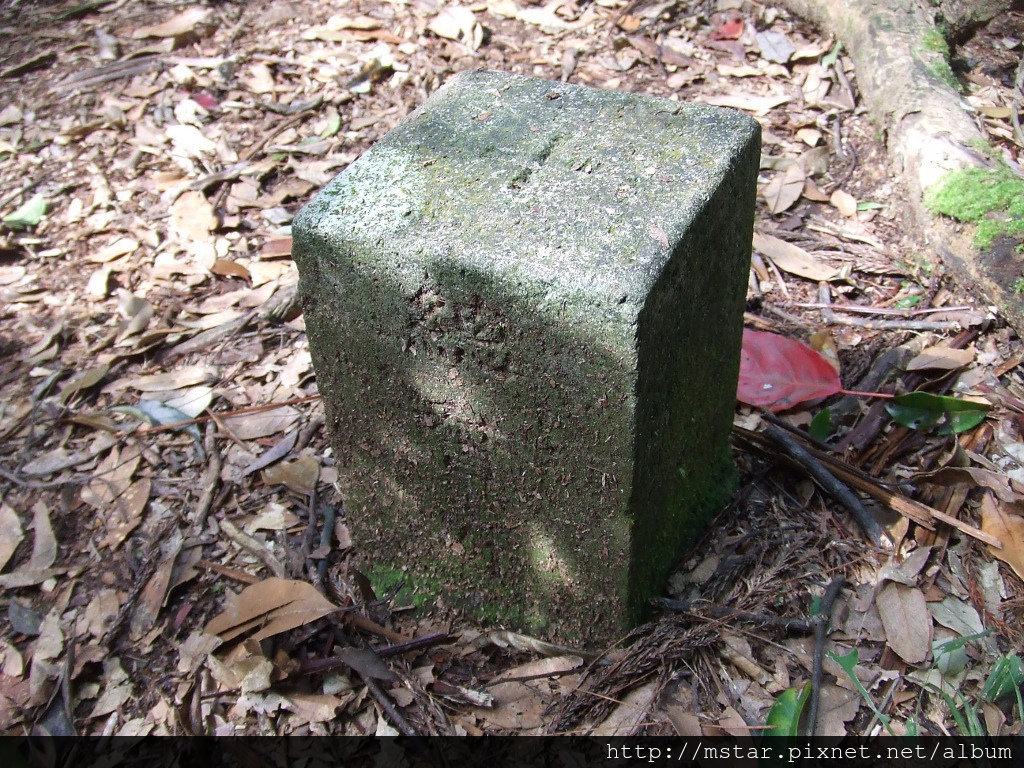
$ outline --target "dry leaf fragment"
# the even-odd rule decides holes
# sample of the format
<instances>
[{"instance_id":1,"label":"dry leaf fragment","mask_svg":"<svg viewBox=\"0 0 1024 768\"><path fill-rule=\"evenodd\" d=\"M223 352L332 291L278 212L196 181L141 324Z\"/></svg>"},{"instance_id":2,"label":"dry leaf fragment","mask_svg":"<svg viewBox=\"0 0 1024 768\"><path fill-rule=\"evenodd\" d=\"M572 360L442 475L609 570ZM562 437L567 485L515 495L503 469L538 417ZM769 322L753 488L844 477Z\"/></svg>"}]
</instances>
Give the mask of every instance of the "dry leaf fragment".
<instances>
[{"instance_id":1,"label":"dry leaf fragment","mask_svg":"<svg viewBox=\"0 0 1024 768\"><path fill-rule=\"evenodd\" d=\"M1021 505L1008 503L1000 504L991 492L986 492L981 501L982 523L982 530L999 538L1004 546L1001 550L989 546L989 551L992 555L1010 566L1020 579L1024 581L1024 517L1010 512L1011 509L1020 510Z\"/></svg>"},{"instance_id":2,"label":"dry leaf fragment","mask_svg":"<svg viewBox=\"0 0 1024 768\"><path fill-rule=\"evenodd\" d=\"M4 568L23 539L24 535L20 519L16 512L6 503L0 503L0 572Z\"/></svg>"},{"instance_id":3,"label":"dry leaf fragment","mask_svg":"<svg viewBox=\"0 0 1024 768\"><path fill-rule=\"evenodd\" d=\"M290 453L297 439L297 432L293 431L288 433L277 443L254 460L242 471L241 475L244 477L272 464Z\"/></svg>"},{"instance_id":4,"label":"dry leaf fragment","mask_svg":"<svg viewBox=\"0 0 1024 768\"><path fill-rule=\"evenodd\" d=\"M130 387L143 392L164 392L170 390L184 389L191 386L217 383L221 372L216 365L193 365L158 374L135 377L129 384Z\"/></svg>"},{"instance_id":5,"label":"dry leaf fragment","mask_svg":"<svg viewBox=\"0 0 1024 768\"><path fill-rule=\"evenodd\" d=\"M834 279L841 271L828 265L798 246L773 236L755 232L753 236L753 248L771 260L782 270L810 280L820 281Z\"/></svg>"},{"instance_id":6,"label":"dry leaf fragment","mask_svg":"<svg viewBox=\"0 0 1024 768\"><path fill-rule=\"evenodd\" d=\"M595 728L591 735L599 737L618 737L635 735L642 724L649 719L648 713L652 709L658 690L658 682L653 680L630 692L611 713L606 720Z\"/></svg>"},{"instance_id":7,"label":"dry leaf fragment","mask_svg":"<svg viewBox=\"0 0 1024 768\"><path fill-rule=\"evenodd\" d=\"M857 215L857 199L850 194L842 190L838 189L831 193L830 202L844 217L851 218Z\"/></svg>"},{"instance_id":8,"label":"dry leaf fragment","mask_svg":"<svg viewBox=\"0 0 1024 768\"><path fill-rule=\"evenodd\" d=\"M923 593L918 589L888 581L878 592L875 601L886 634L887 644L900 658L910 664L916 664L922 662L930 654L933 625Z\"/></svg>"},{"instance_id":9,"label":"dry leaf fragment","mask_svg":"<svg viewBox=\"0 0 1024 768\"><path fill-rule=\"evenodd\" d=\"M269 411L240 415L231 419L230 426L233 434L242 440L251 440L269 436L289 429L298 419L300 415L297 410L288 406Z\"/></svg>"},{"instance_id":10,"label":"dry leaf fragment","mask_svg":"<svg viewBox=\"0 0 1024 768\"><path fill-rule=\"evenodd\" d=\"M453 40L459 40L472 50L477 50L482 42L483 32L476 20L475 14L470 8L456 4L445 6L437 16L430 23L426 29L441 37Z\"/></svg>"},{"instance_id":11,"label":"dry leaf fragment","mask_svg":"<svg viewBox=\"0 0 1024 768\"><path fill-rule=\"evenodd\" d=\"M297 493L308 495L314 491L319 475L319 464L313 456L303 455L295 461L273 465L263 471L262 476L265 483L270 484L280 484Z\"/></svg>"},{"instance_id":12,"label":"dry leaf fragment","mask_svg":"<svg viewBox=\"0 0 1024 768\"><path fill-rule=\"evenodd\" d=\"M153 305L146 299L139 297L124 289L118 289L118 312L125 318L125 322L121 323L119 327L118 339L120 340L132 335L140 333L146 329L154 313Z\"/></svg>"},{"instance_id":13,"label":"dry leaf fragment","mask_svg":"<svg viewBox=\"0 0 1024 768\"><path fill-rule=\"evenodd\" d=\"M757 32L755 36L761 52L761 56L768 61L783 64L788 63L796 50L784 33L770 30Z\"/></svg>"},{"instance_id":14,"label":"dry leaf fragment","mask_svg":"<svg viewBox=\"0 0 1024 768\"><path fill-rule=\"evenodd\" d=\"M805 127L797 130L796 137L810 147L816 147L823 137L821 131L816 128Z\"/></svg>"},{"instance_id":15,"label":"dry leaf fragment","mask_svg":"<svg viewBox=\"0 0 1024 768\"><path fill-rule=\"evenodd\" d=\"M835 737L841 738L848 735L845 724L854 718L859 710L862 701L859 692L849 690L833 685L823 685L821 695L821 703L816 725L815 735L822 738Z\"/></svg>"},{"instance_id":16,"label":"dry leaf fragment","mask_svg":"<svg viewBox=\"0 0 1024 768\"><path fill-rule=\"evenodd\" d=\"M836 371L841 373L841 365L837 348L831 333L826 330L814 333L807 339L810 346L829 362L829 363Z\"/></svg>"},{"instance_id":17,"label":"dry leaf fragment","mask_svg":"<svg viewBox=\"0 0 1024 768\"><path fill-rule=\"evenodd\" d=\"M110 285L111 267L104 266L91 274L87 282L86 292L89 297L97 299L104 299L109 295Z\"/></svg>"},{"instance_id":18,"label":"dry leaf fragment","mask_svg":"<svg viewBox=\"0 0 1024 768\"><path fill-rule=\"evenodd\" d=\"M215 656L209 656L208 663L211 674L216 681L223 689L240 691L242 693L254 693L266 690L271 686L271 677L274 671L274 665L262 652L258 643L247 642L240 644L223 662Z\"/></svg>"},{"instance_id":19,"label":"dry leaf fragment","mask_svg":"<svg viewBox=\"0 0 1024 768\"><path fill-rule=\"evenodd\" d=\"M783 94L772 96L765 96L753 94L735 93L704 96L700 95L694 98L695 102L738 109L750 112L758 116L763 116L773 109L790 101L791 97Z\"/></svg>"},{"instance_id":20,"label":"dry leaf fragment","mask_svg":"<svg viewBox=\"0 0 1024 768\"><path fill-rule=\"evenodd\" d=\"M829 202L830 196L821 189L813 179L807 178L804 185L803 193L803 197L808 200L816 202Z\"/></svg>"},{"instance_id":21,"label":"dry leaf fragment","mask_svg":"<svg viewBox=\"0 0 1024 768\"><path fill-rule=\"evenodd\" d=\"M347 665L362 677L376 679L391 682L398 681L398 677L371 648L362 648L349 647L339 649L336 655Z\"/></svg>"},{"instance_id":22,"label":"dry leaf fragment","mask_svg":"<svg viewBox=\"0 0 1024 768\"><path fill-rule=\"evenodd\" d=\"M312 622L338 609L307 582L278 578L272 578L249 586L237 595L228 597L226 609L208 623L204 632L217 635L226 642L252 630L257 630L251 639L260 640Z\"/></svg>"},{"instance_id":23,"label":"dry leaf fragment","mask_svg":"<svg viewBox=\"0 0 1024 768\"><path fill-rule=\"evenodd\" d=\"M946 465L937 471L918 473L909 478L913 482L933 483L947 487L955 487L959 485L984 487L994 492L997 498L1006 502L1024 502L1024 489L1020 484L1003 473L976 467L959 467Z\"/></svg>"},{"instance_id":24,"label":"dry leaf fragment","mask_svg":"<svg viewBox=\"0 0 1024 768\"><path fill-rule=\"evenodd\" d=\"M292 238L290 237L282 237L268 238L264 244L260 251L260 258L266 259L290 257L292 252Z\"/></svg>"},{"instance_id":25,"label":"dry leaf fragment","mask_svg":"<svg viewBox=\"0 0 1024 768\"><path fill-rule=\"evenodd\" d=\"M824 175L828 172L830 163L830 152L827 146L823 145L814 147L801 154L797 162L804 170L807 175L811 177L819 177Z\"/></svg>"},{"instance_id":26,"label":"dry leaf fragment","mask_svg":"<svg viewBox=\"0 0 1024 768\"><path fill-rule=\"evenodd\" d=\"M293 713L292 725L303 725L334 721L337 717L337 709L345 704L344 700L336 696L327 694L301 693L295 692L282 696L282 704L283 708ZM385 721L382 719L378 721L378 730L376 735L381 735L380 726ZM398 731L393 731L390 735L399 735Z\"/></svg>"},{"instance_id":27,"label":"dry leaf fragment","mask_svg":"<svg viewBox=\"0 0 1024 768\"><path fill-rule=\"evenodd\" d=\"M273 93L275 86L275 82L274 77L269 67L263 63L256 63L251 66L248 73L240 79L251 92L257 94L266 94Z\"/></svg>"},{"instance_id":28,"label":"dry leaf fragment","mask_svg":"<svg viewBox=\"0 0 1024 768\"><path fill-rule=\"evenodd\" d=\"M97 699L90 714L90 718L100 717L121 710L122 706L133 696L132 685L117 656L104 660L103 666L104 668L101 694Z\"/></svg>"},{"instance_id":29,"label":"dry leaf fragment","mask_svg":"<svg viewBox=\"0 0 1024 768\"><path fill-rule=\"evenodd\" d=\"M176 148L183 154L189 157L197 158L204 154L216 152L217 146L214 142L204 136L196 126L179 124L166 127L166 133ZM194 192L193 194L202 194L199 192Z\"/></svg>"},{"instance_id":30,"label":"dry leaf fragment","mask_svg":"<svg viewBox=\"0 0 1024 768\"><path fill-rule=\"evenodd\" d=\"M172 219L174 230L181 239L192 242L206 240L210 237L210 233L218 227L219 223L213 206L201 191L188 191L179 196L171 207Z\"/></svg>"},{"instance_id":31,"label":"dry leaf fragment","mask_svg":"<svg viewBox=\"0 0 1024 768\"><path fill-rule=\"evenodd\" d=\"M300 519L279 503L272 502L243 527L246 533L252 534L259 530L285 530L300 523Z\"/></svg>"},{"instance_id":32,"label":"dry leaf fragment","mask_svg":"<svg viewBox=\"0 0 1024 768\"><path fill-rule=\"evenodd\" d=\"M94 254L87 257L90 262L101 263L106 263L135 252L140 246L140 242L132 238L120 237L114 240Z\"/></svg>"},{"instance_id":33,"label":"dry leaf fragment","mask_svg":"<svg viewBox=\"0 0 1024 768\"><path fill-rule=\"evenodd\" d=\"M906 370L911 371L930 369L947 370L954 370L965 366L974 361L975 351L973 346L963 349L956 349L945 346L933 346L924 350L907 364Z\"/></svg>"},{"instance_id":34,"label":"dry leaf fragment","mask_svg":"<svg viewBox=\"0 0 1024 768\"><path fill-rule=\"evenodd\" d=\"M213 389L205 385L198 385L177 391L176 397L165 397L164 404L169 407L183 413L191 418L196 418L208 409L213 399Z\"/></svg>"},{"instance_id":35,"label":"dry leaf fragment","mask_svg":"<svg viewBox=\"0 0 1024 768\"><path fill-rule=\"evenodd\" d=\"M141 39L149 37L166 38L178 37L192 32L209 17L212 12L211 8L202 8L197 6L189 8L159 24L140 27L131 34L134 39Z\"/></svg>"},{"instance_id":36,"label":"dry leaf fragment","mask_svg":"<svg viewBox=\"0 0 1024 768\"><path fill-rule=\"evenodd\" d=\"M133 640L137 641L144 637L156 624L160 611L164 605L170 588L172 574L177 559L183 548L184 539L179 529L174 529L170 537L161 544L161 562L143 590L131 618L130 627L130 635Z\"/></svg>"},{"instance_id":37,"label":"dry leaf fragment","mask_svg":"<svg viewBox=\"0 0 1024 768\"><path fill-rule=\"evenodd\" d=\"M109 370L109 366L105 365L99 365L80 372L67 381L61 389L60 402L65 405L73 396L98 384L107 374Z\"/></svg>"},{"instance_id":38,"label":"dry leaf fragment","mask_svg":"<svg viewBox=\"0 0 1024 768\"><path fill-rule=\"evenodd\" d=\"M212 274L229 277L238 277L244 280L250 280L251 276L249 270L241 263L237 261L228 259L217 259L214 263L211 269Z\"/></svg>"},{"instance_id":39,"label":"dry leaf fragment","mask_svg":"<svg viewBox=\"0 0 1024 768\"><path fill-rule=\"evenodd\" d=\"M122 495L117 498L116 503L109 510L104 520L108 534L100 544L113 549L119 546L142 521L142 516L151 494L151 479L144 477L131 485Z\"/></svg>"},{"instance_id":40,"label":"dry leaf fragment","mask_svg":"<svg viewBox=\"0 0 1024 768\"><path fill-rule=\"evenodd\" d=\"M781 213L789 208L798 201L802 193L806 178L804 171L799 165L795 164L788 167L782 175L777 175L763 188L762 193L771 213Z\"/></svg>"},{"instance_id":41,"label":"dry leaf fragment","mask_svg":"<svg viewBox=\"0 0 1024 768\"><path fill-rule=\"evenodd\" d=\"M15 588L38 584L53 576L55 572L52 566L56 559L58 548L50 520L49 511L42 502L38 502L33 506L34 520L34 534L33 551L28 562L11 573L0 576L0 588Z\"/></svg>"}]
</instances>

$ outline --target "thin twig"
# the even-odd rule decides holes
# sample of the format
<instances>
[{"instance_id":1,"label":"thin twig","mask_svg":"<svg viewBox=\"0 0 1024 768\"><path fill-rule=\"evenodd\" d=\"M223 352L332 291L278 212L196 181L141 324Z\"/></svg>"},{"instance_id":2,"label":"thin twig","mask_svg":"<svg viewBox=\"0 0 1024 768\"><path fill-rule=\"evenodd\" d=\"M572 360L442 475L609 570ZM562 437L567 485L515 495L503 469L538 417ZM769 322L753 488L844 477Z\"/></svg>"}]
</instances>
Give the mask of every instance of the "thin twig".
<instances>
[{"instance_id":1,"label":"thin twig","mask_svg":"<svg viewBox=\"0 0 1024 768\"><path fill-rule=\"evenodd\" d=\"M170 430L176 430L189 425L202 423L216 419L229 418L261 412L312 401L320 399L321 395L317 394L275 403L249 407L222 412L212 413L189 420L166 424L140 427L133 433L137 435Z\"/></svg>"},{"instance_id":2,"label":"thin twig","mask_svg":"<svg viewBox=\"0 0 1024 768\"><path fill-rule=\"evenodd\" d=\"M834 602L845 581L842 576L837 576L827 587L817 611L812 618L815 629L815 640L813 662L812 685L809 714L808 737L813 738L815 734L817 716L820 703L820 696L823 674L824 652L825 642Z\"/></svg>"},{"instance_id":3,"label":"thin twig","mask_svg":"<svg viewBox=\"0 0 1024 768\"><path fill-rule=\"evenodd\" d=\"M321 530L319 550L326 552L330 545L334 529L336 513L335 509L333 505L329 505L325 507L323 517L323 526ZM317 575L319 583L323 583L327 574L328 561L326 555L320 558L317 567Z\"/></svg>"},{"instance_id":4,"label":"thin twig","mask_svg":"<svg viewBox=\"0 0 1024 768\"><path fill-rule=\"evenodd\" d=\"M834 303L821 301L817 303L809 302L795 303L791 306L803 308L816 309L862 314L871 314L895 316L908 318L928 314L968 311L974 311L973 307L962 305L947 307L932 307L920 309L907 309L907 310Z\"/></svg>"},{"instance_id":5,"label":"thin twig","mask_svg":"<svg viewBox=\"0 0 1024 768\"><path fill-rule=\"evenodd\" d=\"M286 570L273 554L269 552L263 544L237 528L231 521L224 519L219 522L220 527L231 540L260 559L277 578L288 578Z\"/></svg>"},{"instance_id":6,"label":"thin twig","mask_svg":"<svg viewBox=\"0 0 1024 768\"><path fill-rule=\"evenodd\" d=\"M398 710L394 703L371 677L361 675L363 682L367 687L371 694L384 711L393 726L404 736L411 737L419 735L417 731Z\"/></svg>"},{"instance_id":7,"label":"thin twig","mask_svg":"<svg viewBox=\"0 0 1024 768\"><path fill-rule=\"evenodd\" d=\"M875 545L882 547L888 542L892 543L891 537L874 518L852 491L832 475L826 467L819 462L790 436L782 430L772 425L767 425L764 430L764 434L779 446L786 454L799 463L824 490L844 505L851 513Z\"/></svg>"},{"instance_id":8,"label":"thin twig","mask_svg":"<svg viewBox=\"0 0 1024 768\"><path fill-rule=\"evenodd\" d=\"M204 447L207 457L208 464L201 480L201 494L197 503L192 524L192 535L199 535L202 531L209 513L219 486L222 463L222 458L216 444L216 426L212 423L207 425L204 439Z\"/></svg>"},{"instance_id":9,"label":"thin twig","mask_svg":"<svg viewBox=\"0 0 1024 768\"><path fill-rule=\"evenodd\" d=\"M395 643L395 644L376 649L377 656L383 658L402 654L423 649L447 642L453 637L449 633L439 632L417 637L402 643Z\"/></svg>"}]
</instances>

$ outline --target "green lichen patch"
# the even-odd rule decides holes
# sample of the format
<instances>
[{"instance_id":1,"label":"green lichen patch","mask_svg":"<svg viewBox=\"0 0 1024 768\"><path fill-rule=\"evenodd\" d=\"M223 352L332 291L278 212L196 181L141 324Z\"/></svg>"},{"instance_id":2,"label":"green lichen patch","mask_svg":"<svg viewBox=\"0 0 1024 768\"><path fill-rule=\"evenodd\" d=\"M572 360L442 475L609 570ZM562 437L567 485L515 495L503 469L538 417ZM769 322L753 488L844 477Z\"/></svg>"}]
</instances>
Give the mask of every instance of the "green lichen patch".
<instances>
[{"instance_id":1,"label":"green lichen patch","mask_svg":"<svg viewBox=\"0 0 1024 768\"><path fill-rule=\"evenodd\" d=\"M982 249L989 249L996 237L1003 235L1014 237L1024 236L1024 180L1016 175L1007 167L1000 165L991 169L973 168L956 171L949 174L935 187L926 194L925 203L930 211L976 225L975 245Z\"/></svg>"}]
</instances>

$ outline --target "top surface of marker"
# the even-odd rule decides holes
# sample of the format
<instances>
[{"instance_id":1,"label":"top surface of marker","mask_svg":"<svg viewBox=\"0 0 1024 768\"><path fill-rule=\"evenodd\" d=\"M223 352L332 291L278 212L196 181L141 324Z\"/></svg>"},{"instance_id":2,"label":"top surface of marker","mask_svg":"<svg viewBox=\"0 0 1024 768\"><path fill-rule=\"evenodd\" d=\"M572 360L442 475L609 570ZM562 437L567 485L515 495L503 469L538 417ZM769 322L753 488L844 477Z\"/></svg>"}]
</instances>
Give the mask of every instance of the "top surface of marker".
<instances>
[{"instance_id":1,"label":"top surface of marker","mask_svg":"<svg viewBox=\"0 0 1024 768\"><path fill-rule=\"evenodd\" d=\"M456 76L330 184L301 215L329 241L378 248L395 242L418 256L508 276L605 297L612 304L638 309L663 264L745 147L758 136L757 122L736 111L494 72L472 72Z\"/></svg>"}]
</instances>

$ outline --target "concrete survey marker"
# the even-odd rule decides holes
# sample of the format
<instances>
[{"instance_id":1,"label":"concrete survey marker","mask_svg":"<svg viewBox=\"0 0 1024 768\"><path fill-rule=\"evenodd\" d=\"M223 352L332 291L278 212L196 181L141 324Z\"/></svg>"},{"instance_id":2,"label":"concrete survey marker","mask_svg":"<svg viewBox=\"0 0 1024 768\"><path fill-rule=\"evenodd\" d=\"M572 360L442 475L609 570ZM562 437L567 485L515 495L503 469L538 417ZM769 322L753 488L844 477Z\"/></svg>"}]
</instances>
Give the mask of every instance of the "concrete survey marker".
<instances>
[{"instance_id":1,"label":"concrete survey marker","mask_svg":"<svg viewBox=\"0 0 1024 768\"><path fill-rule=\"evenodd\" d=\"M497 73L459 74L326 187L294 220L294 248L312 356L324 401L350 527L371 578L385 586L405 576L422 597L439 597L479 618L553 639L595 646L614 640L636 621L708 514L721 507L730 492L732 468L727 443L734 405L759 153L758 123L734 111Z\"/></svg>"}]
</instances>

